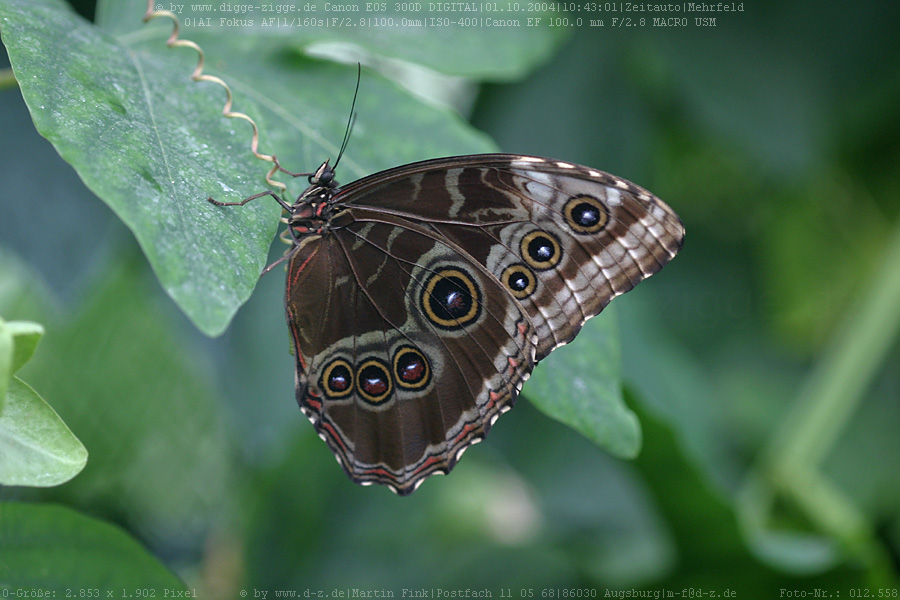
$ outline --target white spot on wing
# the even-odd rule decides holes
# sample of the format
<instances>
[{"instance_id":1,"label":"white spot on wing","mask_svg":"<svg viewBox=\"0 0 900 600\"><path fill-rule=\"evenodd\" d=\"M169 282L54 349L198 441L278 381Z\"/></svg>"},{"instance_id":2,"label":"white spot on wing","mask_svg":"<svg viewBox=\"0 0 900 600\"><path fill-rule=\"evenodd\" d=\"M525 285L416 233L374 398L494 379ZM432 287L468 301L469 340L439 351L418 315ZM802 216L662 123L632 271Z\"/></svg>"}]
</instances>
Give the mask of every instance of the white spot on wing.
<instances>
[{"instance_id":1,"label":"white spot on wing","mask_svg":"<svg viewBox=\"0 0 900 600\"><path fill-rule=\"evenodd\" d=\"M528 168L531 164L547 162L543 159L538 157L523 156L511 162L511 166L515 168Z\"/></svg>"},{"instance_id":2,"label":"white spot on wing","mask_svg":"<svg viewBox=\"0 0 900 600\"><path fill-rule=\"evenodd\" d=\"M606 200L608 204L612 206L616 206L621 204L621 195L618 189L612 188L607 188L607 195Z\"/></svg>"},{"instance_id":3,"label":"white spot on wing","mask_svg":"<svg viewBox=\"0 0 900 600\"><path fill-rule=\"evenodd\" d=\"M465 196L460 193L458 186L458 180L461 173L461 169L452 169L447 171L445 177L446 189L450 197L452 202L448 213L450 217L457 217L464 206L466 201Z\"/></svg>"},{"instance_id":4,"label":"white spot on wing","mask_svg":"<svg viewBox=\"0 0 900 600\"><path fill-rule=\"evenodd\" d=\"M665 230L663 226L660 222L655 219L645 216L640 219L640 223L646 227L647 229L653 236L658 238L663 236L665 234Z\"/></svg>"}]
</instances>

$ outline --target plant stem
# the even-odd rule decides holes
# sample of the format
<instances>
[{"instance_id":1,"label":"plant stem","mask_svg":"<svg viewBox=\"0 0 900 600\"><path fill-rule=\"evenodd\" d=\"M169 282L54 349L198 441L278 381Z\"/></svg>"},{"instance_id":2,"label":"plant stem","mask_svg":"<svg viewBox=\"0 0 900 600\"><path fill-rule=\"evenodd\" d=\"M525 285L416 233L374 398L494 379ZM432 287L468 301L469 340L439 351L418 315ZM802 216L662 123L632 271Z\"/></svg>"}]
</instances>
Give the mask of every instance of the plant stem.
<instances>
[{"instance_id":1,"label":"plant stem","mask_svg":"<svg viewBox=\"0 0 900 600\"><path fill-rule=\"evenodd\" d=\"M17 81L13 72L11 68L0 69L0 91L8 88L12 88L17 86Z\"/></svg>"},{"instance_id":2,"label":"plant stem","mask_svg":"<svg viewBox=\"0 0 900 600\"><path fill-rule=\"evenodd\" d=\"M889 353L900 332L900 224L899 221L882 262L863 291L858 303L839 327L818 363L808 378L795 404L763 449L753 472L748 477L741 494L743 517L753 534L763 535L776 495L783 494L793 500L820 530L842 543L845 549L867 565L879 567L886 563L883 551L875 539L868 520L843 491L826 479L820 470L820 464L857 408L873 378Z\"/></svg>"}]
</instances>

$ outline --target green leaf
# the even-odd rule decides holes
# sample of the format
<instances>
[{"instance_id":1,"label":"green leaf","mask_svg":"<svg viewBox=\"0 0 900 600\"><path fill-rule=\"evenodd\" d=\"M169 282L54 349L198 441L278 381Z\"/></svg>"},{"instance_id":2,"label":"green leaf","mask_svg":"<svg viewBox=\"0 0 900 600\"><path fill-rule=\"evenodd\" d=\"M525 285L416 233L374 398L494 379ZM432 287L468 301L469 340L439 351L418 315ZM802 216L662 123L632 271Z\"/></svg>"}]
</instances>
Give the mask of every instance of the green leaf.
<instances>
[{"instance_id":1,"label":"green leaf","mask_svg":"<svg viewBox=\"0 0 900 600\"><path fill-rule=\"evenodd\" d=\"M61 506L46 504L0 503L0 584L3 590L36 590L52 592L55 598L65 598L74 591L76 597L85 597L106 598L108 592L121 596L123 590L152 590L157 598L165 597L165 592L185 592L185 585L131 537L118 527Z\"/></svg>"},{"instance_id":2,"label":"green leaf","mask_svg":"<svg viewBox=\"0 0 900 600\"><path fill-rule=\"evenodd\" d=\"M323 2L314 2L318 11L301 10L307 0L294 0L277 5L294 7L299 10L280 13L261 12L258 4L254 13L241 15L218 10L221 5L212 4L213 11L195 11L191 5L183 5L179 15L184 24L184 36L191 40L210 31L214 35L249 39L258 47L282 44L304 52L315 46L352 46L365 55L403 61L450 75L481 79L508 80L518 78L546 60L569 32L566 27L545 27L552 13L532 11L518 14L506 12L454 13L429 10L434 3L422 2L420 10L397 11L397 2L383 2L384 10L367 10L366 5L383 5L365 0L342 2L342 6L359 7L359 12L326 12ZM120 31L131 31L127 23L136 6L143 11L143 0L102 2L98 7L98 22ZM330 21L334 18L352 21L354 26L325 27L313 21L321 18ZM519 26L498 26L497 19L514 19L521 16ZM527 17L542 19L541 26L526 27ZM463 17L471 26L456 26ZM434 26L447 21L454 21L450 26Z\"/></svg>"},{"instance_id":3,"label":"green leaf","mask_svg":"<svg viewBox=\"0 0 900 600\"><path fill-rule=\"evenodd\" d=\"M42 344L40 361L28 365L29 378L37 383L89 451L91 460L79 477L55 491L53 496L84 507L102 506L116 514L119 520L147 539L180 539L180 543L195 544L228 505L227 499L234 497L232 474L236 447L244 448L244 440L230 435L208 355L184 322L160 305L160 296L134 248L105 269L104 276L83 299L80 309L67 317Z\"/></svg>"},{"instance_id":4,"label":"green leaf","mask_svg":"<svg viewBox=\"0 0 900 600\"><path fill-rule=\"evenodd\" d=\"M14 346L12 333L4 320L0 318L0 414L2 414L7 390L13 370L12 366L14 361Z\"/></svg>"},{"instance_id":5,"label":"green leaf","mask_svg":"<svg viewBox=\"0 0 900 600\"><path fill-rule=\"evenodd\" d=\"M43 333L43 327L36 323L21 321L6 322L0 317L0 413L2 413L10 378L19 369L31 358Z\"/></svg>"},{"instance_id":6,"label":"green leaf","mask_svg":"<svg viewBox=\"0 0 900 600\"><path fill-rule=\"evenodd\" d=\"M221 143L226 128L213 113L193 114L192 107L210 103L200 86L191 86L113 40L54 0L11 2L0 6L4 38L19 84L38 131L52 142L61 156L75 167L82 179L132 229L167 291L188 312L203 331L219 332L238 305L246 299L263 264L277 220L277 207L266 203L248 208L248 212L269 215L233 233L236 223L223 219L203 199L210 194L231 190L227 182L238 184L245 179L233 171L251 173L251 159ZM224 238L233 243L226 245L203 243ZM192 122L193 134L186 133L186 119Z\"/></svg>"},{"instance_id":7,"label":"green leaf","mask_svg":"<svg viewBox=\"0 0 900 600\"><path fill-rule=\"evenodd\" d=\"M56 413L32 388L14 376L7 391L7 402L0 416L0 484L47 487L61 484L70 479L83 469L87 461L87 451Z\"/></svg>"},{"instance_id":8,"label":"green leaf","mask_svg":"<svg viewBox=\"0 0 900 600\"><path fill-rule=\"evenodd\" d=\"M31 265L26 263L14 253L0 243L0 314L10 319L18 319L45 323L49 314L55 309L54 304L56 299L52 290L48 288L45 282L35 271Z\"/></svg>"},{"instance_id":9,"label":"green leaf","mask_svg":"<svg viewBox=\"0 0 900 600\"><path fill-rule=\"evenodd\" d=\"M134 245L127 237L73 306L66 311L45 303L53 296L36 274L0 248L0 313L47 323L48 334L41 342L38 360L30 361L21 372L61 416L89 452L90 459L83 472L63 486L39 491L9 490L16 495L37 493L90 511L99 506L144 539L196 547L237 495L236 480L232 475L238 448L249 448L254 443L228 429L222 390L234 387L215 375L208 349L182 317L169 308ZM291 423L303 418L292 399L292 360L284 345L269 340L260 341L284 362L282 394L255 387L234 400L248 411L259 410L261 398L270 398L263 406L266 413L271 405L282 406ZM286 336L282 317L274 314L278 334ZM242 351L242 362L256 353L250 346ZM271 415L258 417L262 427L271 421ZM268 429L258 436L274 437ZM277 306L280 291L271 298Z\"/></svg>"},{"instance_id":10,"label":"green leaf","mask_svg":"<svg viewBox=\"0 0 900 600\"><path fill-rule=\"evenodd\" d=\"M620 350L615 316L608 307L602 316L590 320L582 329L576 346L567 346L557 349L538 365L524 390L529 400L547 415L573 428L614 455L625 458L633 458L638 454L641 444L640 426L636 417L626 406L622 397L620 375Z\"/></svg>"},{"instance_id":11,"label":"green leaf","mask_svg":"<svg viewBox=\"0 0 900 600\"><path fill-rule=\"evenodd\" d=\"M17 372L32 357L41 338L44 332L43 326L37 323L26 321L14 321L6 323L6 326L13 336L14 350L11 373Z\"/></svg>"},{"instance_id":12,"label":"green leaf","mask_svg":"<svg viewBox=\"0 0 900 600\"><path fill-rule=\"evenodd\" d=\"M19 370L33 355L44 330L40 324L28 321L5 321L0 318L0 484L45 487L57 485L70 479L84 468L87 456L86 450L49 405L30 387L12 374ZM30 294L25 291L29 283L34 283L12 255L0 252L0 310L17 312L16 305L28 303L33 309L39 302L28 302Z\"/></svg>"},{"instance_id":13,"label":"green leaf","mask_svg":"<svg viewBox=\"0 0 900 600\"><path fill-rule=\"evenodd\" d=\"M279 206L268 199L236 209L218 208L205 201L209 195L225 201L235 201L265 189L264 176L270 165L253 159L250 149L250 128L245 122L223 118L224 91L217 85L190 81L197 55L190 49L166 49L169 23L142 24L143 4L134 1L133 29L113 37L72 13L60 0L8 0L0 5L0 26L17 80L36 126L86 183L132 230L165 290L200 329L210 335L220 334L256 285L278 223ZM336 157L355 83L356 68L323 64L272 48L247 52L257 45L251 38L207 38L208 64L222 65L227 71L208 70L227 79L238 99L236 109L252 114L262 131L262 152L275 153L293 170L313 170L325 157ZM351 148L341 164L341 178L361 176L396 164L435 155L487 151L494 147L451 112L426 106L390 82L366 73Z\"/></svg>"}]
</instances>

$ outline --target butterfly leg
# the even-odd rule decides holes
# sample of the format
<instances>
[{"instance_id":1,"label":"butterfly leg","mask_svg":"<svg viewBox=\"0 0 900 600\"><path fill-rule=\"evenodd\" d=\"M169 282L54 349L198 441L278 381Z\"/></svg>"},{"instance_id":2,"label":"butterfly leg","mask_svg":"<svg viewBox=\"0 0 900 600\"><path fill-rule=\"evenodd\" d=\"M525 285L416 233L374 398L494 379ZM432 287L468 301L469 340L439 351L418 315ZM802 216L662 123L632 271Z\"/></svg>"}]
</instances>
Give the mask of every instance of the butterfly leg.
<instances>
[{"instance_id":1,"label":"butterfly leg","mask_svg":"<svg viewBox=\"0 0 900 600\"><path fill-rule=\"evenodd\" d=\"M279 237L282 242L289 244L293 247L285 252L283 256L265 268L260 275L261 277L286 260L290 258L299 241L297 235L290 226L282 231ZM281 219L285 222L288 222L284 219Z\"/></svg>"},{"instance_id":2,"label":"butterfly leg","mask_svg":"<svg viewBox=\"0 0 900 600\"><path fill-rule=\"evenodd\" d=\"M280 197L272 191L265 191L246 198L244 200L237 202L221 202L216 200L211 197L206 198L209 202L217 206L242 206L252 200L268 195L272 196L282 207L286 211L291 212L291 205L286 202Z\"/></svg>"},{"instance_id":3,"label":"butterfly leg","mask_svg":"<svg viewBox=\"0 0 900 600\"><path fill-rule=\"evenodd\" d=\"M295 178L297 177L314 175L314 173L295 173L288 170L283 167L278 160L276 156L272 156L273 160L277 170Z\"/></svg>"}]
</instances>

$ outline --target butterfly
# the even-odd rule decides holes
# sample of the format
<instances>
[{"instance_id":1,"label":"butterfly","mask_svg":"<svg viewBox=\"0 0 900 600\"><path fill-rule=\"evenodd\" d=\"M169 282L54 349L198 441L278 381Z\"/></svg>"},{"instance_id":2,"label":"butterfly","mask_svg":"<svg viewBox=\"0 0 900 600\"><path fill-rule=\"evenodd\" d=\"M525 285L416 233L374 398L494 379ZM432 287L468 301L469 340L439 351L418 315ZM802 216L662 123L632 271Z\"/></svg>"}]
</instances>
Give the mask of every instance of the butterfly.
<instances>
[{"instance_id":1,"label":"butterfly","mask_svg":"<svg viewBox=\"0 0 900 600\"><path fill-rule=\"evenodd\" d=\"M428 160L391 168L340 187L327 160L313 173L306 174L310 185L292 204L271 191L238 202L213 204L234 206L265 195L273 196L287 212L287 231L290 237L285 297L286 317L296 360L296 395L299 405L352 480L361 484L382 483L400 495L410 494L430 475L449 472L469 446L483 439L500 414L511 408L534 366L556 348L573 340L587 319L599 313L610 301L661 269L682 248L684 228L676 212L643 188L608 173L559 160L510 154L481 154Z\"/></svg>"}]
</instances>

